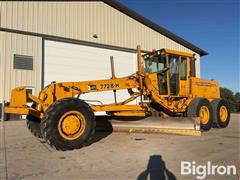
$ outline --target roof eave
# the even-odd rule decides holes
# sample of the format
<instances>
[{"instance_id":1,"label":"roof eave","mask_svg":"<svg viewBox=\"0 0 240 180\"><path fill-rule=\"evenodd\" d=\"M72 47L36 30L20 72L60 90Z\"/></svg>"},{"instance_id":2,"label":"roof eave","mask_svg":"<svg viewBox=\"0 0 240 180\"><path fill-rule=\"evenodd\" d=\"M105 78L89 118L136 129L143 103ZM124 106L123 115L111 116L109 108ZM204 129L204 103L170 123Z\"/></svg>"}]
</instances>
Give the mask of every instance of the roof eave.
<instances>
[{"instance_id":1,"label":"roof eave","mask_svg":"<svg viewBox=\"0 0 240 180\"><path fill-rule=\"evenodd\" d=\"M201 56L209 55L208 54L208 52L196 46L180 37L164 28L146 18L139 14L133 10L115 0L101 0L105 3L116 9L129 16L143 24L154 30L171 39L199 54Z\"/></svg>"}]
</instances>

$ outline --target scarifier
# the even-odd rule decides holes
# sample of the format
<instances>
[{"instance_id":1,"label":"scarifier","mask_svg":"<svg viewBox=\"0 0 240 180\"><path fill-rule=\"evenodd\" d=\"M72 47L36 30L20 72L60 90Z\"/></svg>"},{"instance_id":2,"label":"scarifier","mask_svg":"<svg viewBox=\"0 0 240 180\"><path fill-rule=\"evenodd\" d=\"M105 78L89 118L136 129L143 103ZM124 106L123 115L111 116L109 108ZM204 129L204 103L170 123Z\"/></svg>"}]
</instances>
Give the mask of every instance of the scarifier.
<instances>
[{"instance_id":1,"label":"scarifier","mask_svg":"<svg viewBox=\"0 0 240 180\"><path fill-rule=\"evenodd\" d=\"M193 54L186 53L165 49L155 50L142 56L140 46L137 47L137 57L138 71L134 74L120 78L115 77L113 57L111 59L112 77L109 79L78 82L53 82L42 90L37 98L27 91L25 87L19 87L12 90L10 105L5 107L5 112L12 114L22 114L27 115L27 125L30 130L35 136L44 138L50 145L60 150L68 150L80 148L87 144L93 135L95 130L95 117L94 112L105 111L109 116L116 117L145 117L149 122L148 126L156 119L163 117L157 126L158 128L152 131L181 134L200 135L200 131L206 131L213 127L225 128L228 124L230 119L230 112L228 103L220 97L219 83L211 80L206 80L195 77L195 58ZM127 89L129 94L129 98L121 102L116 101L111 104L91 105L80 99L80 95L86 93L105 91L113 91L116 98L117 91ZM140 99L138 104L134 105L128 103L137 99ZM27 104L27 101L31 101L33 106L29 107ZM145 131L143 126L143 132Z\"/></svg>"}]
</instances>

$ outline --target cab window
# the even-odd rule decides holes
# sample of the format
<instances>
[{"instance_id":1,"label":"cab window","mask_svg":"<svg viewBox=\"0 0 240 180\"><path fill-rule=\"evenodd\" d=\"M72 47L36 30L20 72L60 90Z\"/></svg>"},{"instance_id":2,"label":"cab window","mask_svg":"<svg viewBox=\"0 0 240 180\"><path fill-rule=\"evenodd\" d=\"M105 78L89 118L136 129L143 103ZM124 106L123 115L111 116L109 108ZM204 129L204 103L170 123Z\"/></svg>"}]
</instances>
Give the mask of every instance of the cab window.
<instances>
[{"instance_id":1,"label":"cab window","mask_svg":"<svg viewBox=\"0 0 240 180\"><path fill-rule=\"evenodd\" d=\"M186 71L187 67L187 61L186 57L181 57L181 80L186 80L187 79L187 75Z\"/></svg>"},{"instance_id":2,"label":"cab window","mask_svg":"<svg viewBox=\"0 0 240 180\"><path fill-rule=\"evenodd\" d=\"M145 71L149 73L155 73L160 71L164 69L165 67L166 69L166 64L164 60L160 57L162 56L159 56L151 58L145 60Z\"/></svg>"},{"instance_id":3,"label":"cab window","mask_svg":"<svg viewBox=\"0 0 240 180\"><path fill-rule=\"evenodd\" d=\"M178 93L179 85L179 56L173 55L169 55L169 63L170 71L169 69L170 73L170 89L171 95L176 95Z\"/></svg>"}]
</instances>

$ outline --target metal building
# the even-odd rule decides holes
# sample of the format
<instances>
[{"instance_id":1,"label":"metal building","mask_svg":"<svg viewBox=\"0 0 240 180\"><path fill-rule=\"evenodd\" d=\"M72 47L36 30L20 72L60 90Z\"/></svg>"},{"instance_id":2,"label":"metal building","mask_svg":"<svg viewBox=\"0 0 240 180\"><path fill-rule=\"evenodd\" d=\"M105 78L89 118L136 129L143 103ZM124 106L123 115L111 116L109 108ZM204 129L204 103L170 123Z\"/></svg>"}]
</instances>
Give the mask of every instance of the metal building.
<instances>
[{"instance_id":1,"label":"metal building","mask_svg":"<svg viewBox=\"0 0 240 180\"><path fill-rule=\"evenodd\" d=\"M196 54L196 74L200 77L200 57L208 54L203 50L154 23L116 1L104 0L84 0L80 1L0 1L0 91L0 100L4 100L9 101L10 94L10 90L18 86L26 86L33 91L35 95L46 85L52 81L78 81L110 78L110 68L109 57L114 55L117 77L133 74L136 70L136 47L139 43L144 51L150 51L154 49L166 48ZM104 97L100 94L96 94L106 103L112 98L112 94ZM118 98L123 98L126 92L118 92ZM88 95L84 98L91 98Z\"/></svg>"}]
</instances>

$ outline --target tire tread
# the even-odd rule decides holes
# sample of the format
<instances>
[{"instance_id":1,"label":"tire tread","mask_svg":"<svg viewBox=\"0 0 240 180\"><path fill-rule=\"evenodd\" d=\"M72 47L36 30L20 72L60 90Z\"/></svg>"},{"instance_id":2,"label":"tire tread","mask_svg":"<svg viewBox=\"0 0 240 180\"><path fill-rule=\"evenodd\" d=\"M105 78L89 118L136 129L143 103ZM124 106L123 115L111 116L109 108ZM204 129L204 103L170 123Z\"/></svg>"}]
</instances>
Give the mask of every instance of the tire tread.
<instances>
[{"instance_id":1,"label":"tire tread","mask_svg":"<svg viewBox=\"0 0 240 180\"><path fill-rule=\"evenodd\" d=\"M45 113L43 120L41 124L41 132L43 137L48 143L51 147L55 147L58 150L66 151L67 150L79 149L88 144L92 137L95 131L96 122L95 121L95 117L90 107L83 101L76 98L67 98L57 101L50 106ZM58 112L61 112L62 107L74 107L76 106L80 107L85 110L88 117L84 117L88 120L92 120L93 125L92 126L89 135L88 135L86 140L81 144L75 143L67 144L69 143L64 143L59 141L59 138L57 138L56 129L53 128L55 128L52 124L52 122L55 118Z\"/></svg>"}]
</instances>

